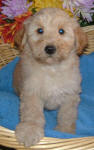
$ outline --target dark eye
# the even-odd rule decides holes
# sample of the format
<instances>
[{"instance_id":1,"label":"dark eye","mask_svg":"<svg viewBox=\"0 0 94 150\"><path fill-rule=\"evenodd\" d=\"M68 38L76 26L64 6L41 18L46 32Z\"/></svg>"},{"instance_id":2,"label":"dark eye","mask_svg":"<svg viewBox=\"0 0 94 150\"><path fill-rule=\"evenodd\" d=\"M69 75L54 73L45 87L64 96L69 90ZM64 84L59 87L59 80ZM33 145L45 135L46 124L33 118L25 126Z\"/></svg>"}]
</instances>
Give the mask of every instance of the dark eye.
<instances>
[{"instance_id":1,"label":"dark eye","mask_svg":"<svg viewBox=\"0 0 94 150\"><path fill-rule=\"evenodd\" d=\"M43 32L44 32L42 28L38 28L37 31L39 34L43 34Z\"/></svg>"},{"instance_id":2,"label":"dark eye","mask_svg":"<svg viewBox=\"0 0 94 150\"><path fill-rule=\"evenodd\" d=\"M64 34L64 30L63 29L59 29L59 34Z\"/></svg>"}]
</instances>

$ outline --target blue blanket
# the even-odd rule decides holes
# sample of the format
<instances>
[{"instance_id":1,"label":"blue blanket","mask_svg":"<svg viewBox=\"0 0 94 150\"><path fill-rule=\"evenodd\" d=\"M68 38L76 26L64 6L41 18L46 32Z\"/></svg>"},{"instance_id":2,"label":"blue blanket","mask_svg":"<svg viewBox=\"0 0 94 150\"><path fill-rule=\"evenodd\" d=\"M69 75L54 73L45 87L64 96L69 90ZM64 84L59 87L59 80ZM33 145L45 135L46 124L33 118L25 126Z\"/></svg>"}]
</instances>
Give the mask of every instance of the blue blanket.
<instances>
[{"instance_id":1,"label":"blue blanket","mask_svg":"<svg viewBox=\"0 0 94 150\"><path fill-rule=\"evenodd\" d=\"M82 94L80 95L81 99L80 106L79 104L78 116L76 124L76 134L74 135L66 133L62 133L58 131L52 130L55 128L57 121L56 123L57 110L55 111L50 111L44 110L45 117L46 121L45 130L45 136L51 137L64 138L80 137L87 136L94 136L94 53L93 53L89 55L85 55L81 56L80 61L80 71L82 75ZM10 129L15 130L16 126L19 122L19 103L20 105L19 99L16 95L12 86L13 73L15 66L19 59L20 58L17 58L0 70L0 125Z\"/></svg>"}]
</instances>

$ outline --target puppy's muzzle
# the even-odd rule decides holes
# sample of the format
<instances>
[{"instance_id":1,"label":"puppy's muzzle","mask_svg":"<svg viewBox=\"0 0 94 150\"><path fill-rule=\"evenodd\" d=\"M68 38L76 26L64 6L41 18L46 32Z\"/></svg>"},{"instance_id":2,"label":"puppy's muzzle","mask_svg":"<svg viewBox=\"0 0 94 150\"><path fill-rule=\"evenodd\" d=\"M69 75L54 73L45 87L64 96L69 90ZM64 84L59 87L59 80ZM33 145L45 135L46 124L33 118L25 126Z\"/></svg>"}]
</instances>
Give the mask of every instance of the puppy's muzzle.
<instances>
[{"instance_id":1,"label":"puppy's muzzle","mask_svg":"<svg viewBox=\"0 0 94 150\"><path fill-rule=\"evenodd\" d=\"M53 55L56 51L56 47L52 45L47 45L44 50L45 50L45 52L49 55Z\"/></svg>"}]
</instances>

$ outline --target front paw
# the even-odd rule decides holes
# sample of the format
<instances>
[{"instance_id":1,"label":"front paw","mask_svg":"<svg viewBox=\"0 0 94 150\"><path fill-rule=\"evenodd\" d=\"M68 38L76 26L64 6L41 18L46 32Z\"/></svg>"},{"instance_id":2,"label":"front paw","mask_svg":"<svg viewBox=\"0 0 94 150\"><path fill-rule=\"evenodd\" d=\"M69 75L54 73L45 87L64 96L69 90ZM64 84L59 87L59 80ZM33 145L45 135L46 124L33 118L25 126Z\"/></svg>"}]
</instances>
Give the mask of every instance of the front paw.
<instances>
[{"instance_id":1,"label":"front paw","mask_svg":"<svg viewBox=\"0 0 94 150\"><path fill-rule=\"evenodd\" d=\"M38 143L44 136L44 129L35 124L27 123L21 123L23 122L19 123L17 127L16 126L16 131L15 131L17 139L18 139L18 142L23 143L25 143L23 144L27 147L29 147Z\"/></svg>"},{"instance_id":2,"label":"front paw","mask_svg":"<svg viewBox=\"0 0 94 150\"><path fill-rule=\"evenodd\" d=\"M57 125L55 129L56 130L60 131L61 132L68 133L75 134L75 124L73 124L69 126L61 126Z\"/></svg>"}]
</instances>

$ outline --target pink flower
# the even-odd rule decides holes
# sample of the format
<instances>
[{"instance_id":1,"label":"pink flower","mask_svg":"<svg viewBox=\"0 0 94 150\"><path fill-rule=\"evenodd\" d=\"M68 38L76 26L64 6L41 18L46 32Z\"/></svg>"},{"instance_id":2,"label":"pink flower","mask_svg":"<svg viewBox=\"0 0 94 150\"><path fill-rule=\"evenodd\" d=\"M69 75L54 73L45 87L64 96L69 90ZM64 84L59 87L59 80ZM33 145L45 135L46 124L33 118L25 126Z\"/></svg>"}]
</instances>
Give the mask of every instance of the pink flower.
<instances>
[{"instance_id":1,"label":"pink flower","mask_svg":"<svg viewBox=\"0 0 94 150\"><path fill-rule=\"evenodd\" d=\"M5 6L0 7L2 8L2 11L1 12L5 15L9 17L7 18L13 19L13 18L26 12L27 12L28 8L32 5L32 2L28 4L27 5L27 0L3 0L2 2Z\"/></svg>"},{"instance_id":2,"label":"pink flower","mask_svg":"<svg viewBox=\"0 0 94 150\"><path fill-rule=\"evenodd\" d=\"M91 9L94 8L94 0L63 0L63 8L66 8L71 10L71 12L78 16L80 16L80 12L81 13L84 19L88 19L86 20L90 22L91 20L92 22L92 15L94 12L94 10ZM74 10L75 7L75 12Z\"/></svg>"}]
</instances>

